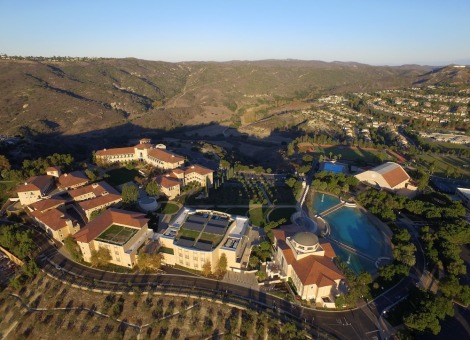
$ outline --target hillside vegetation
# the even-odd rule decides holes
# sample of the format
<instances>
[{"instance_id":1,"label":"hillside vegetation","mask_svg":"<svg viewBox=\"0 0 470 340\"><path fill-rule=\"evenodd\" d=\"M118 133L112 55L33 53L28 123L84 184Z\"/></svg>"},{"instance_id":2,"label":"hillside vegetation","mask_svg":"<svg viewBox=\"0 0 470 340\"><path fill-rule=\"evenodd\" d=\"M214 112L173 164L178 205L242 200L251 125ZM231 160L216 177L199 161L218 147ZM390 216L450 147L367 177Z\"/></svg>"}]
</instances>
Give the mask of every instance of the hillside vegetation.
<instances>
[{"instance_id":1,"label":"hillside vegetation","mask_svg":"<svg viewBox=\"0 0 470 340\"><path fill-rule=\"evenodd\" d=\"M66 134L71 135L119 126L128 123L150 129L169 130L180 126L204 124L215 122L222 125L243 125L245 121L241 117L255 108L271 109L282 105L309 100L321 94L354 91L367 91L379 89L411 86L415 81L427 82L423 75L428 74L433 68L420 66L376 67L354 63L327 63L314 61L276 60L249 62L238 61L221 63L209 62L172 63L131 59L100 59L87 61L56 61L0 60L0 117L3 123L3 132L9 134Z\"/></svg>"}]
</instances>

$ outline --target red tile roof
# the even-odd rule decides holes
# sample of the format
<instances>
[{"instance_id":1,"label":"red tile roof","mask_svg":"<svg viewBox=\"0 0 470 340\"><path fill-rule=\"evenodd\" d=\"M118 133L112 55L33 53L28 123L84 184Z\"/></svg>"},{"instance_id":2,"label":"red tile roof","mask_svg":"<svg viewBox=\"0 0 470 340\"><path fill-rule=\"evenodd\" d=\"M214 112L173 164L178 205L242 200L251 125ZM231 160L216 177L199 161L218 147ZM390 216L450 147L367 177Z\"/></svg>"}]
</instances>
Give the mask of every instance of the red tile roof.
<instances>
[{"instance_id":1,"label":"red tile roof","mask_svg":"<svg viewBox=\"0 0 470 340\"><path fill-rule=\"evenodd\" d=\"M152 149L148 151L149 156L157 159L167 163L178 163L184 161L184 157L177 155L165 150L156 148L158 149Z\"/></svg>"},{"instance_id":2,"label":"red tile roof","mask_svg":"<svg viewBox=\"0 0 470 340\"><path fill-rule=\"evenodd\" d=\"M333 284L335 280L344 278L341 272L335 265L332 260L336 255L330 243L324 240L320 241L321 246L325 252L324 256L310 255L303 258L297 261L292 250L286 242L287 237L291 237L304 228L292 227L291 228L273 229L272 231L278 246L282 251L287 263L291 265L299 278L303 285L315 284L320 287Z\"/></svg>"},{"instance_id":3,"label":"red tile roof","mask_svg":"<svg viewBox=\"0 0 470 340\"><path fill-rule=\"evenodd\" d=\"M202 175L206 175L215 172L212 170L196 164L186 168L185 170L185 174L195 172Z\"/></svg>"},{"instance_id":4,"label":"red tile roof","mask_svg":"<svg viewBox=\"0 0 470 340\"><path fill-rule=\"evenodd\" d=\"M123 148L118 148L106 149L100 150L96 152L96 156L110 156L115 155L134 154L135 152L134 147L125 147Z\"/></svg>"},{"instance_id":5,"label":"red tile roof","mask_svg":"<svg viewBox=\"0 0 470 340\"><path fill-rule=\"evenodd\" d=\"M392 188L405 181L410 180L410 177L400 165L396 163L392 162L387 162L377 167L372 169L371 171L375 171L380 174L389 185Z\"/></svg>"},{"instance_id":6,"label":"red tile roof","mask_svg":"<svg viewBox=\"0 0 470 340\"><path fill-rule=\"evenodd\" d=\"M153 146L151 144L147 143L142 143L137 145L133 148L142 149L151 149Z\"/></svg>"},{"instance_id":7,"label":"red tile roof","mask_svg":"<svg viewBox=\"0 0 470 340\"><path fill-rule=\"evenodd\" d=\"M42 212L59 206L65 204L66 200L62 199L52 198L48 199L44 200L38 201L27 206L30 208L34 211L42 211Z\"/></svg>"},{"instance_id":8,"label":"red tile roof","mask_svg":"<svg viewBox=\"0 0 470 340\"><path fill-rule=\"evenodd\" d=\"M330 258L319 256L311 255L292 263L293 268L303 285L308 285L315 284L320 287L333 284L334 280L343 279L344 277L341 272L336 266Z\"/></svg>"},{"instance_id":9,"label":"red tile roof","mask_svg":"<svg viewBox=\"0 0 470 340\"><path fill-rule=\"evenodd\" d=\"M155 182L159 185L166 188L171 188L175 186L180 185L180 181L172 177L162 176L158 176L155 178Z\"/></svg>"},{"instance_id":10,"label":"red tile roof","mask_svg":"<svg viewBox=\"0 0 470 340\"><path fill-rule=\"evenodd\" d=\"M100 181L102 182L95 183L75 189L71 190L68 191L68 194L73 198L75 198L86 194L93 193L95 197L101 196L102 195L107 192L107 193L112 194L118 195L119 194L117 190L116 190L110 185L106 182L104 181Z\"/></svg>"},{"instance_id":11,"label":"red tile roof","mask_svg":"<svg viewBox=\"0 0 470 340\"><path fill-rule=\"evenodd\" d=\"M78 205L85 211L89 210L105 205L110 205L122 201L122 195L108 194L106 195L100 196L90 199L78 202Z\"/></svg>"},{"instance_id":12,"label":"red tile roof","mask_svg":"<svg viewBox=\"0 0 470 340\"><path fill-rule=\"evenodd\" d=\"M89 179L83 171L75 171L73 172L60 175L58 179L59 185L60 187L67 188L79 185L83 185L87 184L90 180Z\"/></svg>"},{"instance_id":13,"label":"red tile roof","mask_svg":"<svg viewBox=\"0 0 470 340\"><path fill-rule=\"evenodd\" d=\"M44 191L51 184L54 177L49 175L42 175L38 176L34 176L29 178L24 185L20 186L17 190L17 192L38 191Z\"/></svg>"},{"instance_id":14,"label":"red tile roof","mask_svg":"<svg viewBox=\"0 0 470 340\"><path fill-rule=\"evenodd\" d=\"M43 212L41 211L34 211L30 213L31 215L51 229L56 231L61 229L67 226L67 220L74 221L74 219L66 213L61 210L57 208L54 208Z\"/></svg>"},{"instance_id":15,"label":"red tile roof","mask_svg":"<svg viewBox=\"0 0 470 340\"><path fill-rule=\"evenodd\" d=\"M83 228L72 236L79 242L89 243L90 242L113 224L117 224L129 227L138 228L142 228L148 223L149 219L145 218L145 214L110 208L90 222Z\"/></svg>"}]
</instances>

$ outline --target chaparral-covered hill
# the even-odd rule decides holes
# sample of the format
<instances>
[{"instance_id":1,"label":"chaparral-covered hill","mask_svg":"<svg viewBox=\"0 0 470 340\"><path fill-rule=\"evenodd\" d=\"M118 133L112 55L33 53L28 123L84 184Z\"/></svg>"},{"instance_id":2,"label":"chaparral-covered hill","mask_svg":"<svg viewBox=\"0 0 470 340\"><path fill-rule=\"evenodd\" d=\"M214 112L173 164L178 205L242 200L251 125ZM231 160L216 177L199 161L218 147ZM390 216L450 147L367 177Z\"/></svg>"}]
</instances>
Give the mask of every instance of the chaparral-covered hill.
<instances>
[{"instance_id":1,"label":"chaparral-covered hill","mask_svg":"<svg viewBox=\"0 0 470 340\"><path fill-rule=\"evenodd\" d=\"M148 129L169 130L177 127L204 124L212 122L225 126L242 126L249 121L244 117L254 110L269 110L281 105L303 103L319 95L328 93L361 92L380 89L412 86L418 82L426 84L437 76L430 73L434 68L414 65L395 67L382 67L353 63L286 60L215 62L189 62L173 63L132 59L99 59L86 61L66 61L0 60L0 116L3 134L59 134L72 135L93 131L102 131L128 123Z\"/></svg>"}]
</instances>

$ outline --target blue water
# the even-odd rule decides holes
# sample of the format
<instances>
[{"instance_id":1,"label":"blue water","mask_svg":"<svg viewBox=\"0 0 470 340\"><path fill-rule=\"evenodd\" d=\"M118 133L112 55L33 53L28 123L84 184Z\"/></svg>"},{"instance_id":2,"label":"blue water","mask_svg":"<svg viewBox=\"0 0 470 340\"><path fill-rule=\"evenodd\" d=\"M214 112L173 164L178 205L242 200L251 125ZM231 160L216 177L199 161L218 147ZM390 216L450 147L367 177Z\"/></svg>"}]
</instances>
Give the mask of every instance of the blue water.
<instances>
[{"instance_id":1,"label":"blue water","mask_svg":"<svg viewBox=\"0 0 470 340\"><path fill-rule=\"evenodd\" d=\"M384 255L387 245L382 234L374 224L357 208L346 207L344 206L323 218L330 224L331 230L330 237L352 247L357 250L370 256L370 257L377 258ZM350 256L350 266L356 273L362 271L371 271L375 269L375 263L357 255L353 254L336 244L332 243L333 248L343 261L347 261ZM325 194L322 202L321 202L323 194L317 192L314 196L314 208L317 212L321 212L338 203L340 201L337 197Z\"/></svg>"},{"instance_id":2,"label":"blue water","mask_svg":"<svg viewBox=\"0 0 470 340\"><path fill-rule=\"evenodd\" d=\"M318 213L320 213L340 203L340 201L338 197L326 194L319 193L315 193L314 196L314 202L313 206L314 210Z\"/></svg>"},{"instance_id":3,"label":"blue water","mask_svg":"<svg viewBox=\"0 0 470 340\"><path fill-rule=\"evenodd\" d=\"M336 164L332 163L324 163L323 168L324 171L329 171L335 173L342 173L344 168L343 165Z\"/></svg>"}]
</instances>

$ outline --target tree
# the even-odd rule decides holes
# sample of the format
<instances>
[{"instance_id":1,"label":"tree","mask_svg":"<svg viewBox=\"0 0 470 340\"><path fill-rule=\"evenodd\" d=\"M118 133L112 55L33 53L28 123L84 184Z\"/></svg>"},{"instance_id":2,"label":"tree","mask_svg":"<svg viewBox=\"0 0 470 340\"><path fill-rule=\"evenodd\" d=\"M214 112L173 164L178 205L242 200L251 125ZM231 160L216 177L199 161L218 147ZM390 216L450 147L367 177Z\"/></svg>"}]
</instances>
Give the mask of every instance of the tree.
<instances>
[{"instance_id":1,"label":"tree","mask_svg":"<svg viewBox=\"0 0 470 340\"><path fill-rule=\"evenodd\" d=\"M86 176L92 181L95 181L99 179L99 175L96 172L89 169L86 169L85 172Z\"/></svg>"},{"instance_id":2,"label":"tree","mask_svg":"<svg viewBox=\"0 0 470 340\"><path fill-rule=\"evenodd\" d=\"M202 272L203 276L207 277L212 274L211 262L207 260L203 265L202 268Z\"/></svg>"},{"instance_id":3,"label":"tree","mask_svg":"<svg viewBox=\"0 0 470 340\"><path fill-rule=\"evenodd\" d=\"M30 261L25 262L21 268L24 274L29 278L33 278L39 271L39 269L35 261L34 260L30 260Z\"/></svg>"},{"instance_id":4,"label":"tree","mask_svg":"<svg viewBox=\"0 0 470 340\"><path fill-rule=\"evenodd\" d=\"M160 195L161 191L160 188L156 182L152 181L150 181L147 185L145 189L147 194L150 196L156 196Z\"/></svg>"},{"instance_id":5,"label":"tree","mask_svg":"<svg viewBox=\"0 0 470 340\"><path fill-rule=\"evenodd\" d=\"M11 168L10 162L9 161L4 155L0 155L0 172L4 170L5 170L9 171Z\"/></svg>"},{"instance_id":6,"label":"tree","mask_svg":"<svg viewBox=\"0 0 470 340\"><path fill-rule=\"evenodd\" d=\"M129 184L125 184L122 189L122 200L125 204L132 205L136 204L138 199L138 189L135 185Z\"/></svg>"},{"instance_id":7,"label":"tree","mask_svg":"<svg viewBox=\"0 0 470 340\"><path fill-rule=\"evenodd\" d=\"M96 251L94 249L91 253L91 259L90 259L92 267L96 267L106 265L111 260L111 256L110 252L107 248L101 247Z\"/></svg>"},{"instance_id":8,"label":"tree","mask_svg":"<svg viewBox=\"0 0 470 340\"><path fill-rule=\"evenodd\" d=\"M138 264L139 268L145 272L150 271L154 271L160 269L160 268L162 264L163 255L160 253L149 254L143 249L142 248L139 252L138 257Z\"/></svg>"},{"instance_id":9,"label":"tree","mask_svg":"<svg viewBox=\"0 0 470 340\"><path fill-rule=\"evenodd\" d=\"M78 245L75 239L70 235L64 239L64 245L72 257L73 260L78 262L82 262L83 259L82 254Z\"/></svg>"},{"instance_id":10,"label":"tree","mask_svg":"<svg viewBox=\"0 0 470 340\"><path fill-rule=\"evenodd\" d=\"M227 267L228 263L227 262L227 258L225 254L223 252L220 256L216 266L215 274L218 279L221 279L225 275L227 271Z\"/></svg>"}]
</instances>

